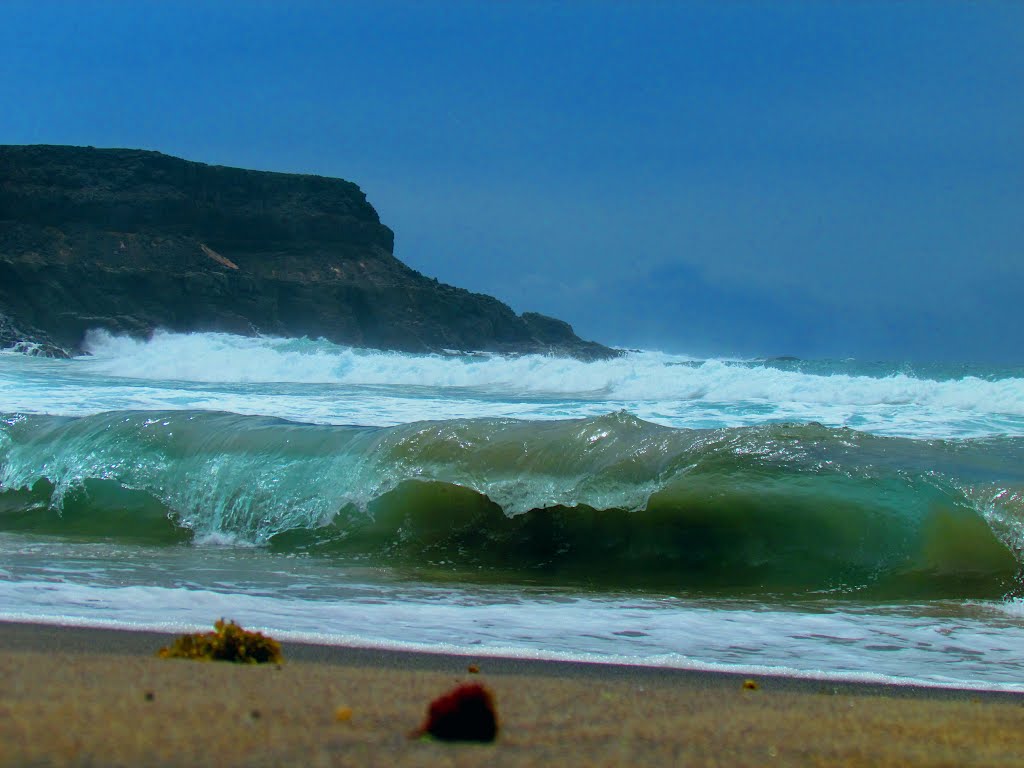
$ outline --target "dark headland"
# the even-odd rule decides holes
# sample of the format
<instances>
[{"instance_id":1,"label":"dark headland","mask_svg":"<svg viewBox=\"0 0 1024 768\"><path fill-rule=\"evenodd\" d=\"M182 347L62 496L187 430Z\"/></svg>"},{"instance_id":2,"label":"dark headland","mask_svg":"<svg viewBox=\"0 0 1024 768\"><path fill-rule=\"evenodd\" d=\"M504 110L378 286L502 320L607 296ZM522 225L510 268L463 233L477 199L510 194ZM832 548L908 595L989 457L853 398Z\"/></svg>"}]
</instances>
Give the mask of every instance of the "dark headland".
<instances>
[{"instance_id":1,"label":"dark headland","mask_svg":"<svg viewBox=\"0 0 1024 768\"><path fill-rule=\"evenodd\" d=\"M248 170L192 162L151 151L62 146L0 146L0 349L19 343L48 355L80 351L86 330L97 329L143 337L158 329L323 338L339 344L406 352L485 351L511 354L546 353L594 360L614 356L617 351L578 338L567 323L535 313L518 314L495 298L443 284L406 266L393 255L394 236L355 183L335 178Z\"/></svg>"}]
</instances>

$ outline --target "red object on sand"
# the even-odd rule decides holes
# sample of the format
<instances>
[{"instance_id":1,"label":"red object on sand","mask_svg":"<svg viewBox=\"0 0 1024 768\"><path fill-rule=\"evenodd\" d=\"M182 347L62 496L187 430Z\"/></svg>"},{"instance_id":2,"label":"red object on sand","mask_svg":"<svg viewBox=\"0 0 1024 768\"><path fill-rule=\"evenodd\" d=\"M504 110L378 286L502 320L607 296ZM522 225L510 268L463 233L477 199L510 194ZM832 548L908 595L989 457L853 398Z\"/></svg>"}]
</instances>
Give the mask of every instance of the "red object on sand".
<instances>
[{"instance_id":1,"label":"red object on sand","mask_svg":"<svg viewBox=\"0 0 1024 768\"><path fill-rule=\"evenodd\" d=\"M475 684L462 684L431 702L425 723L412 735L417 736L428 734L440 740L451 740L489 742L495 740L498 729L497 718L491 693L483 685Z\"/></svg>"}]
</instances>

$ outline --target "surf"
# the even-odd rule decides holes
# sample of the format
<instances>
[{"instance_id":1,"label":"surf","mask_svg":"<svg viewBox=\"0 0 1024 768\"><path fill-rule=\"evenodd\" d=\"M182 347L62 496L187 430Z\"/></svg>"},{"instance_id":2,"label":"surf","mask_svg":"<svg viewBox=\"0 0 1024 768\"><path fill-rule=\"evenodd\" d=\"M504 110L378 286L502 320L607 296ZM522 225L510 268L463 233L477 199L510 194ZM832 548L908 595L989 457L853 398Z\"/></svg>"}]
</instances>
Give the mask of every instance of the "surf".
<instances>
[{"instance_id":1,"label":"surf","mask_svg":"<svg viewBox=\"0 0 1024 768\"><path fill-rule=\"evenodd\" d=\"M220 412L111 412L78 418L13 414L0 419L0 524L5 530L63 535L88 535L200 546L246 545L375 564L566 582L688 590L886 591L890 593L992 596L1015 590L1024 540L1023 441L1016 439L927 443L812 425L789 424L710 430L676 429L643 421L628 413L540 423L513 419L469 419L423 422L384 428L300 424Z\"/></svg>"},{"instance_id":2,"label":"surf","mask_svg":"<svg viewBox=\"0 0 1024 768\"><path fill-rule=\"evenodd\" d=\"M392 426L428 418L514 417L538 421L591 417L624 409L649 422L680 428L742 427L771 422L815 422L877 434L924 439L1005 435L1024 436L1024 372L1018 369L819 361L698 359L655 352L631 352L613 360L590 362L535 355L509 357L481 354L416 355L341 347L322 340L158 333L147 341L94 332L89 338L90 355L72 360L46 360L19 355L0 355L0 391L3 411L78 416L132 408L223 411L332 425Z\"/></svg>"}]
</instances>

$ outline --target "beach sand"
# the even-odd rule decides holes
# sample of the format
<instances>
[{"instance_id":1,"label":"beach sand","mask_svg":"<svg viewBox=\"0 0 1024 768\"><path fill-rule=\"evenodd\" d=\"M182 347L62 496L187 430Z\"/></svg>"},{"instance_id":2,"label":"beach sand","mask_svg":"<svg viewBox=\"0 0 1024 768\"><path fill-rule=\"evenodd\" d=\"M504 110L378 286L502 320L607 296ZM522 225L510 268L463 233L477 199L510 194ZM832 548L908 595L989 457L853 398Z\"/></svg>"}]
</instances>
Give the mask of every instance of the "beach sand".
<instances>
[{"instance_id":1,"label":"beach sand","mask_svg":"<svg viewBox=\"0 0 1024 768\"><path fill-rule=\"evenodd\" d=\"M519 765L782 766L1024 765L1024 696L758 676L756 690L744 689L745 676L647 668L379 651L284 643L285 663L279 667L157 659L154 653L173 638L161 634L0 623L0 766L494 766ZM423 720L430 700L461 682L481 682L494 693L501 731L493 744L448 743L408 737ZM348 707L352 716L339 720L337 710Z\"/></svg>"}]
</instances>

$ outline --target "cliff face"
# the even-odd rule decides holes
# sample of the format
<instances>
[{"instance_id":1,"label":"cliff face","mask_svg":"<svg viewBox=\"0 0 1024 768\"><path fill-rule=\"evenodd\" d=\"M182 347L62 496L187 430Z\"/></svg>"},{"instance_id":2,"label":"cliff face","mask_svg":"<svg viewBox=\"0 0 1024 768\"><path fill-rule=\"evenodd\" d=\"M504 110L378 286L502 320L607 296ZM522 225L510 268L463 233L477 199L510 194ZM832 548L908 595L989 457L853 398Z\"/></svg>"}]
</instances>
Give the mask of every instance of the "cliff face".
<instances>
[{"instance_id":1,"label":"cliff face","mask_svg":"<svg viewBox=\"0 0 1024 768\"><path fill-rule=\"evenodd\" d=\"M481 350L509 353L543 352L595 359L616 354L601 345L580 340L565 323L528 312L520 317L496 299L436 282L407 267L392 255L394 237L355 184L338 179L210 166L147 151L50 146L0 146L0 346L33 341L43 353L78 349L88 328L146 336L158 327L176 331L222 331L245 334L322 337L341 344L406 351Z\"/></svg>"}]
</instances>

